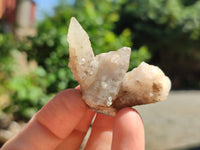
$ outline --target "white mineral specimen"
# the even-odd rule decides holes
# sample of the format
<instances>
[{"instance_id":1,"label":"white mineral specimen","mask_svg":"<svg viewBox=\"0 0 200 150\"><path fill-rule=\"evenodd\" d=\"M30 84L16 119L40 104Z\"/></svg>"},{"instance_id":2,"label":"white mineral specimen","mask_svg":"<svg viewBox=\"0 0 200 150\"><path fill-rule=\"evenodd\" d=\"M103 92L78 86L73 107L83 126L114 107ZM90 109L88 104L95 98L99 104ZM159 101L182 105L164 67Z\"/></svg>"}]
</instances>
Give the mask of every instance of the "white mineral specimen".
<instances>
[{"instance_id":1,"label":"white mineral specimen","mask_svg":"<svg viewBox=\"0 0 200 150\"><path fill-rule=\"evenodd\" d=\"M110 115L115 115L118 110L124 107L152 103L166 99L170 89L171 85L170 81L159 68L145 63L141 63L138 68L133 69L131 72L126 73L128 69L129 62L131 49L127 47L124 47L116 51L112 51L107 53L103 53L96 56L94 55L89 38L87 34L75 18L72 18L70 24L68 34L68 38L70 55L70 59L69 66L71 69L75 78L79 83L81 87L82 95L83 99L88 105L92 109L99 112Z\"/></svg>"},{"instance_id":2,"label":"white mineral specimen","mask_svg":"<svg viewBox=\"0 0 200 150\"><path fill-rule=\"evenodd\" d=\"M165 76L163 72L157 67L152 65L150 65L144 62L142 62L138 67L127 73L126 74L121 85L121 87L119 93L118 98L113 105L117 109L118 109L129 106L139 105L152 103L161 101L166 99L168 95L171 85L169 78Z\"/></svg>"}]
</instances>

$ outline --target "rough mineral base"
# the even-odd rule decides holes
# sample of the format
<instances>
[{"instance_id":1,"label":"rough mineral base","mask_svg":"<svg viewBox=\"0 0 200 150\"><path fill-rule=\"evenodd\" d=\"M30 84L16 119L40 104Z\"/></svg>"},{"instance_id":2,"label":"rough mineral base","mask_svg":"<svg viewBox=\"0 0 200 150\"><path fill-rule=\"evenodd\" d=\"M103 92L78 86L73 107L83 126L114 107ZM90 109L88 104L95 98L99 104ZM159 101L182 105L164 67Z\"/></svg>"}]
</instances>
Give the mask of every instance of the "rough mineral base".
<instances>
[{"instance_id":1,"label":"rough mineral base","mask_svg":"<svg viewBox=\"0 0 200 150\"><path fill-rule=\"evenodd\" d=\"M82 93L82 97L88 106L95 111L109 115L114 116L119 109L132 106L153 103L161 101L166 99L168 95L171 85L169 78L157 67L143 62L136 68L129 72L127 72L129 64L131 49L127 47L124 47L116 51L112 51L94 56L93 50L88 35L75 18L71 18L68 33L67 39L69 43L69 47L70 57L69 66L73 73L74 77L80 85Z\"/></svg>"}]
</instances>

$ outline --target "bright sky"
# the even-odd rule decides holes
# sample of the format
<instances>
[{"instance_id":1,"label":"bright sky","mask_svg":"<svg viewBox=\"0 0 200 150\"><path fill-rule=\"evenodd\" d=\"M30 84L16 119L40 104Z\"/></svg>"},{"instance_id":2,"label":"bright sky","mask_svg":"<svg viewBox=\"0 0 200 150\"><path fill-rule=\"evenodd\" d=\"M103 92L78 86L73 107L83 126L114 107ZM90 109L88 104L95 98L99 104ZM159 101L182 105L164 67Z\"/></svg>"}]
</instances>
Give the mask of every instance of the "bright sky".
<instances>
[{"instance_id":1,"label":"bright sky","mask_svg":"<svg viewBox=\"0 0 200 150\"><path fill-rule=\"evenodd\" d=\"M33 0L36 4L37 9L36 14L36 19L38 20L42 19L43 15L44 12L51 15L52 13L53 15L53 7L60 1L58 0Z\"/></svg>"}]
</instances>

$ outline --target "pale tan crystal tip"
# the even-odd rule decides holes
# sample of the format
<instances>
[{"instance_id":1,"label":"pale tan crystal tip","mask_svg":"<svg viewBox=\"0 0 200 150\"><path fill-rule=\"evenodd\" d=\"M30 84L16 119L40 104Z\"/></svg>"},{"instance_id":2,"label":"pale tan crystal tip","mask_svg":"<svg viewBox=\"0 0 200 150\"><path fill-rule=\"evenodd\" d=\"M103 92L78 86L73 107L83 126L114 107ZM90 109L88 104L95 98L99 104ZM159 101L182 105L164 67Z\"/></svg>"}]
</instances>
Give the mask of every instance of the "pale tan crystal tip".
<instances>
[{"instance_id":1,"label":"pale tan crystal tip","mask_svg":"<svg viewBox=\"0 0 200 150\"><path fill-rule=\"evenodd\" d=\"M69 47L70 57L69 66L71 69L75 78L81 86L82 96L83 99L89 107L95 111L109 115L114 116L118 110L124 107L128 107L132 106L152 103L164 100L167 98L171 85L169 78L165 76L163 72L157 67L143 62L136 68L129 72L127 72L129 64L131 49L127 47L124 47L116 51L111 51L107 53L103 53L96 56L94 55L89 38L87 34L75 18L73 17L70 22L67 39L69 43Z\"/></svg>"}]
</instances>

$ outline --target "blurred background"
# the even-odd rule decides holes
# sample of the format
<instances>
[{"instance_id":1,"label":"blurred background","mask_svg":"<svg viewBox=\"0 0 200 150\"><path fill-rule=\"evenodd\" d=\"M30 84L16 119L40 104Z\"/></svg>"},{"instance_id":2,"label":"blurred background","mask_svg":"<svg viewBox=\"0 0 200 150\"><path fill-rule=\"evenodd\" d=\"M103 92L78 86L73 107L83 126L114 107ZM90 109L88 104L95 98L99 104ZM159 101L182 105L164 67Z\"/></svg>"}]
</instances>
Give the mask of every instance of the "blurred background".
<instances>
[{"instance_id":1,"label":"blurred background","mask_svg":"<svg viewBox=\"0 0 200 150\"><path fill-rule=\"evenodd\" d=\"M148 106L143 106L138 108L144 120L146 135L146 149L156 150L169 149L200 149L200 137L199 133L200 125L200 112L199 108L200 104L200 0L93 0L0 0L0 145L21 130L26 123L49 99L62 90L75 87L77 83L74 79L70 70L67 65L69 53L67 39L67 32L70 19L73 15L88 33L94 50L96 54L112 50L116 50L124 46L131 47L132 49L130 65L129 69L138 66L140 62L145 61L151 64L159 66L172 81L172 91L167 101L161 103Z\"/></svg>"}]
</instances>

